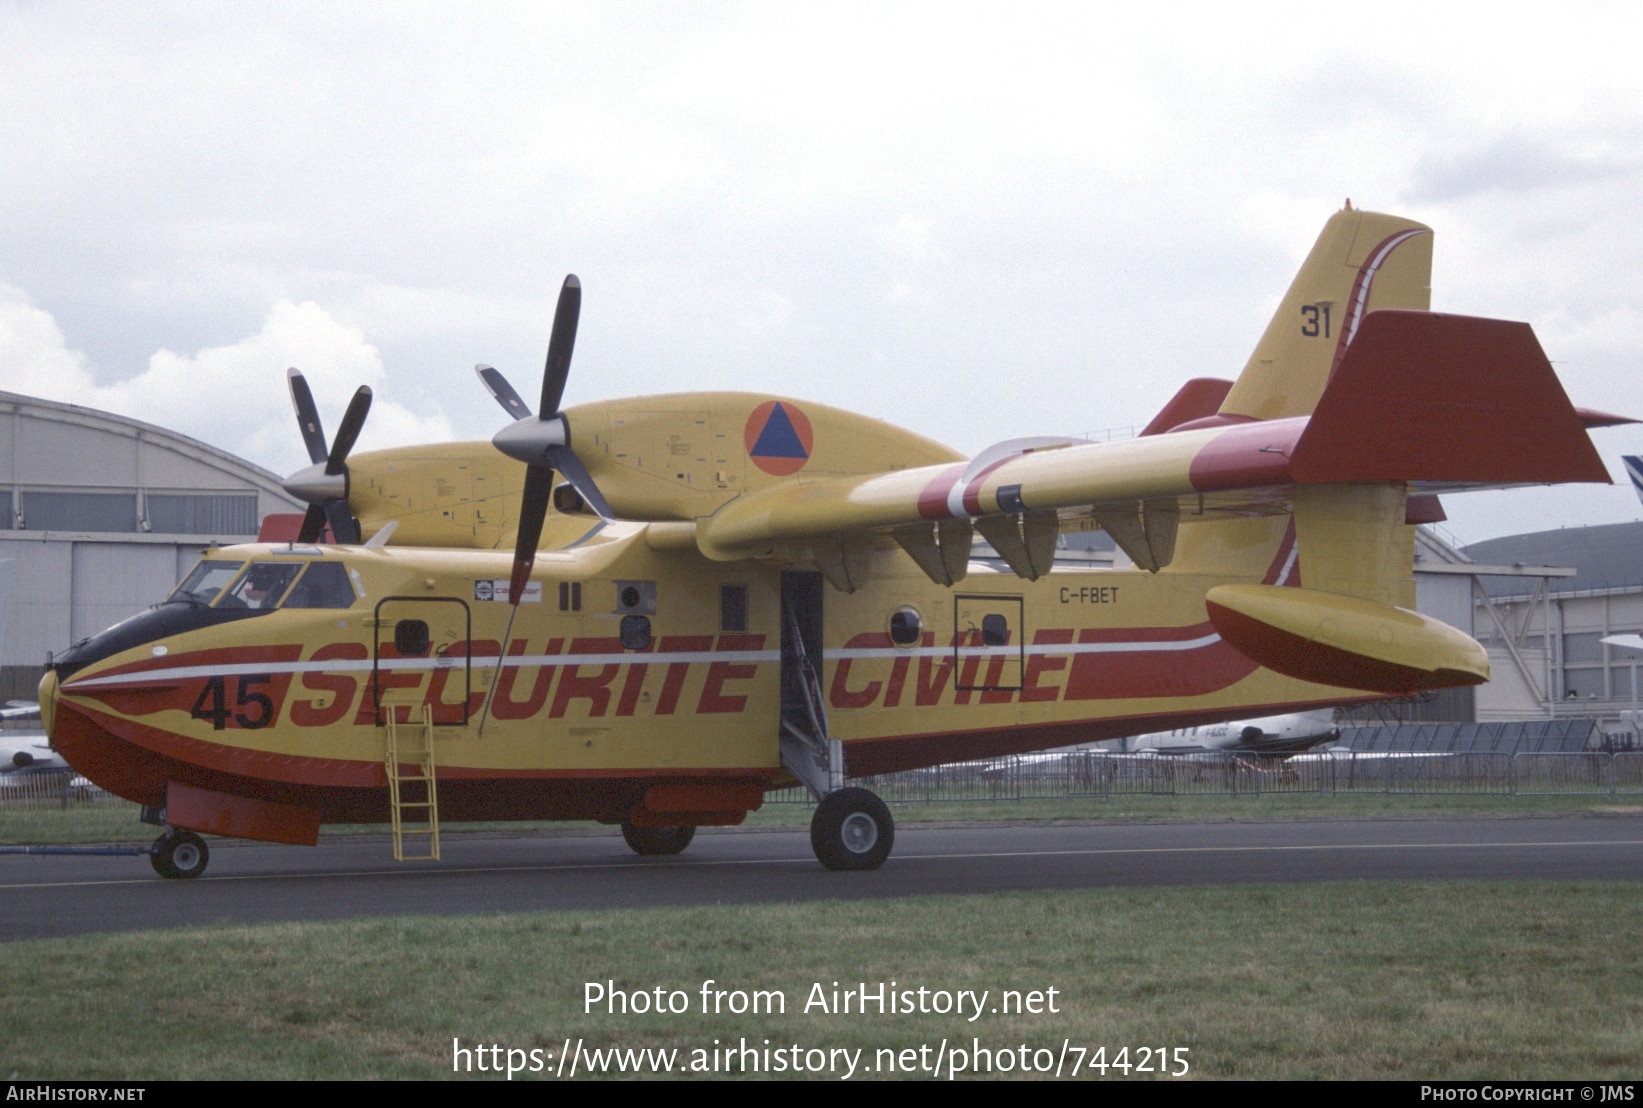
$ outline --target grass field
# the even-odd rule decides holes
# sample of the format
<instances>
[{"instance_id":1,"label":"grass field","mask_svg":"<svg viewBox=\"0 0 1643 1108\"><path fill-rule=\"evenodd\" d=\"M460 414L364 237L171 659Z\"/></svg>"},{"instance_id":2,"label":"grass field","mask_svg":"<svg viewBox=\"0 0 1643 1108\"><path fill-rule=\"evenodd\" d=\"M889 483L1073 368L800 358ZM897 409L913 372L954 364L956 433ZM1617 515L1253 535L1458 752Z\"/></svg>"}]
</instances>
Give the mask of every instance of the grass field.
<instances>
[{"instance_id":1,"label":"grass field","mask_svg":"<svg viewBox=\"0 0 1643 1108\"><path fill-rule=\"evenodd\" d=\"M484 1077L513 1061L554 1066L567 1041L588 1051L618 1048L676 1050L675 1067L728 1065L713 1044L787 1050L786 1059L855 1067L855 1078L882 1076L887 1063L933 1065L943 1040L974 1070L973 1045L1009 1052L1011 1072L1104 1057L1110 1078L1158 1077L1132 1068L1162 1048L1172 1074L1184 1060L1187 1079L1634 1079L1643 1061L1643 955L1634 924L1643 914L1643 884L1343 884L1112 890L887 901L219 927L14 943L0 962L0 1073L18 1079L450 1078L455 1046L493 1047ZM981 1016L804 1010L814 992L894 982L893 991L987 992ZM688 1012L657 1015L584 1008L589 984L653 998L657 988ZM702 1014L702 984L784 999L782 1012ZM1004 990L1038 994L1038 1013L993 1013ZM643 1077L655 1072L656 1055L635 1061ZM1111 1067L1126 1046L1130 1073Z\"/></svg>"},{"instance_id":2,"label":"grass field","mask_svg":"<svg viewBox=\"0 0 1643 1108\"><path fill-rule=\"evenodd\" d=\"M674 1051L671 1073L752 1071L827 1077L927 1076L930 1066L997 1077L1105 1061L1108 1079L1179 1079L1136 1069L1141 1064L1189 1079L1634 1079L1643 1063L1643 883L1342 883L1035 893L883 901L215 927L10 943L0 964L0 1075L16 1079L495 1078L497 1067L555 1067L568 1042L585 1077L592 1058L652 1077L661 1058L592 1051ZM1609 797L1274 796L896 805L897 820L1396 817L1489 812L1512 815L1625 809ZM953 1014L804 1011L816 985L828 994L837 986L987 993L989 1009L1006 990L1038 995L1039 1012ZM24 813L0 809L0 841L144 841L153 835L124 804ZM652 998L657 987L685 1013L584 1011L589 983ZM701 988L710 979L714 989L784 998L783 1012L703 1014ZM749 823L805 826L804 805L770 805ZM486 1072L452 1073L453 1056ZM576 833L598 826L543 824Z\"/></svg>"}]
</instances>

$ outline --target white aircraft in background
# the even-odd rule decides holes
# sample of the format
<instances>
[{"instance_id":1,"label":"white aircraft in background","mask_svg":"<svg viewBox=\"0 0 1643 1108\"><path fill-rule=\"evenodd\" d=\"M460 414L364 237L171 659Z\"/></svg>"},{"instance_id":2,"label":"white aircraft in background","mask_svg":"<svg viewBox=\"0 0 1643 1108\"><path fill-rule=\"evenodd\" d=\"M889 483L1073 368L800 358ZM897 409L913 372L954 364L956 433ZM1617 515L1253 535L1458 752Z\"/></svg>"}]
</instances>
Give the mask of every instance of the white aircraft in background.
<instances>
[{"instance_id":1,"label":"white aircraft in background","mask_svg":"<svg viewBox=\"0 0 1643 1108\"><path fill-rule=\"evenodd\" d=\"M0 737L0 773L21 770L66 769L68 765L49 746L43 733L2 733Z\"/></svg>"},{"instance_id":2,"label":"white aircraft in background","mask_svg":"<svg viewBox=\"0 0 1643 1108\"><path fill-rule=\"evenodd\" d=\"M1118 754L1177 755L1222 752L1263 753L1293 753L1339 739L1340 729L1334 718L1334 708L1314 711L1232 721L1081 744L1039 753L1016 756L1011 761L1015 766L1046 768L1063 763L1069 756L1084 754Z\"/></svg>"},{"instance_id":3,"label":"white aircraft in background","mask_svg":"<svg viewBox=\"0 0 1643 1108\"><path fill-rule=\"evenodd\" d=\"M1096 743L1093 749L1114 753L1142 753L1180 754L1225 751L1260 753L1281 753L1301 751L1322 743L1337 741L1341 733L1332 708L1314 711L1232 721L1133 736Z\"/></svg>"}]
</instances>

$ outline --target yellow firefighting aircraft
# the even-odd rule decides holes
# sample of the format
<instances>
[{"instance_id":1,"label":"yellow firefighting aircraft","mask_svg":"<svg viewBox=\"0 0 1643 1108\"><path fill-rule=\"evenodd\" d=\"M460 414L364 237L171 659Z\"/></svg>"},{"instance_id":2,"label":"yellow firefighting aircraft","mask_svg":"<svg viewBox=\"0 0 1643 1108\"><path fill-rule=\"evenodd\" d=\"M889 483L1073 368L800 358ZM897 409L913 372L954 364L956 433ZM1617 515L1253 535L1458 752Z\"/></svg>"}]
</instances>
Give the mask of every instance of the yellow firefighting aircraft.
<instances>
[{"instance_id":1,"label":"yellow firefighting aircraft","mask_svg":"<svg viewBox=\"0 0 1643 1108\"><path fill-rule=\"evenodd\" d=\"M62 653L42 682L40 701L54 746L91 781L142 804L165 831L151 853L163 876L196 876L208 858L200 832L312 845L322 823L393 820L397 853L416 830L436 857L442 820L590 819L619 824L639 854L677 853L700 826L738 824L773 789L801 781L817 798L811 842L829 869L875 869L891 852L894 824L884 803L848 778L1488 680L1487 655L1470 636L1414 611L1413 524L1434 517L1437 491L1609 479L1585 429L1621 420L1572 408L1528 324L1429 313L1430 229L1349 206L1330 220L1239 378L1190 381L1138 438L1112 444L1041 438L1003 442L970 459L911 432L820 404L759 394L706 393L596 402L560 410L582 295L573 276L560 293L537 413L489 366L478 375L514 420L488 443L426 445L348 457L371 399L362 387L329 446L302 375L291 372L292 397L313 464L286 486L312 503L296 540L212 549L166 601ZM1104 529L1134 565L1096 570L1055 564L1059 534ZM1008 569L971 562L978 535Z\"/></svg>"}]
</instances>

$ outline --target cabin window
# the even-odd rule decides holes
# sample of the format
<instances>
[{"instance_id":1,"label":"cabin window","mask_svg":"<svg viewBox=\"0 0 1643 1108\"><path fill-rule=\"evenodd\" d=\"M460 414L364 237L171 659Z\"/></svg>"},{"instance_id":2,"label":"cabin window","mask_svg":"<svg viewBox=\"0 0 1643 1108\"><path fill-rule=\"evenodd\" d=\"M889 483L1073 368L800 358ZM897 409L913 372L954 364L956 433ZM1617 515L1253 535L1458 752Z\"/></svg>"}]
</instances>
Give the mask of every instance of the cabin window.
<instances>
[{"instance_id":1,"label":"cabin window","mask_svg":"<svg viewBox=\"0 0 1643 1108\"><path fill-rule=\"evenodd\" d=\"M621 644L625 649L637 651L647 649L651 642L651 627L649 619L643 616L626 616L620 621L619 632Z\"/></svg>"},{"instance_id":2,"label":"cabin window","mask_svg":"<svg viewBox=\"0 0 1643 1108\"><path fill-rule=\"evenodd\" d=\"M721 633L744 633L747 629L747 585L723 585L721 589L721 616L720 627Z\"/></svg>"},{"instance_id":3,"label":"cabin window","mask_svg":"<svg viewBox=\"0 0 1643 1108\"><path fill-rule=\"evenodd\" d=\"M1002 646L1008 643L1008 624L1006 616L997 613L984 616L982 622L982 636L983 644L987 646Z\"/></svg>"},{"instance_id":4,"label":"cabin window","mask_svg":"<svg viewBox=\"0 0 1643 1108\"><path fill-rule=\"evenodd\" d=\"M909 606L898 609L890 618L889 633L892 641L896 646L909 647L919 644L922 631L922 621L919 612Z\"/></svg>"},{"instance_id":5,"label":"cabin window","mask_svg":"<svg viewBox=\"0 0 1643 1108\"><path fill-rule=\"evenodd\" d=\"M421 619L398 620L394 629L394 645L396 653L402 657L412 657L425 655L429 650L431 641L428 624Z\"/></svg>"}]
</instances>

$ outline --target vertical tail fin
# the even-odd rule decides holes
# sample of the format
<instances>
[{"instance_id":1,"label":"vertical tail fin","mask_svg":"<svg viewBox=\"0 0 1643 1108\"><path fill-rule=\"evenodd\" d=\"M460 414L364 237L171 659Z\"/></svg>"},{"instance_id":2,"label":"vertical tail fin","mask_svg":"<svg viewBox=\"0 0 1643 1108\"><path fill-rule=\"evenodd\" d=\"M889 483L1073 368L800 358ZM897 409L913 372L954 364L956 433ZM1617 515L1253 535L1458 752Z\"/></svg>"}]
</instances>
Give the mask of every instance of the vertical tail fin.
<instances>
[{"instance_id":1,"label":"vertical tail fin","mask_svg":"<svg viewBox=\"0 0 1643 1108\"><path fill-rule=\"evenodd\" d=\"M1310 414L1366 313L1380 309L1429 310L1432 237L1430 227L1398 217L1347 208L1330 218L1246 366L1219 409L1221 414L1260 420Z\"/></svg>"},{"instance_id":2,"label":"vertical tail fin","mask_svg":"<svg viewBox=\"0 0 1643 1108\"><path fill-rule=\"evenodd\" d=\"M1622 462L1635 491L1641 501L1643 501L1643 458L1636 456L1623 456Z\"/></svg>"},{"instance_id":3,"label":"vertical tail fin","mask_svg":"<svg viewBox=\"0 0 1643 1108\"><path fill-rule=\"evenodd\" d=\"M1367 312L1382 309L1429 310L1432 234L1424 225L1399 217L1345 208L1330 218L1245 367L1220 405L1218 415L1236 421L1310 415ZM1309 585L1308 576L1330 581L1333 587L1393 604L1410 601L1413 529L1404 526L1404 489L1398 487L1339 491L1316 490L1297 499L1294 523L1304 556L1300 583ZM1259 576L1279 553L1290 518L1272 517L1182 529L1173 569L1184 572L1233 572ZM1355 517L1361 520L1331 540L1337 522Z\"/></svg>"},{"instance_id":4,"label":"vertical tail fin","mask_svg":"<svg viewBox=\"0 0 1643 1108\"><path fill-rule=\"evenodd\" d=\"M1346 208L1330 219L1220 412L1268 419L1311 414L1367 314L1376 309L1430 310L1431 229L1407 219ZM1406 525L1406 488L1401 481L1369 484L1330 484L1296 487L1293 511L1302 585L1391 607L1413 607L1413 528Z\"/></svg>"}]
</instances>

